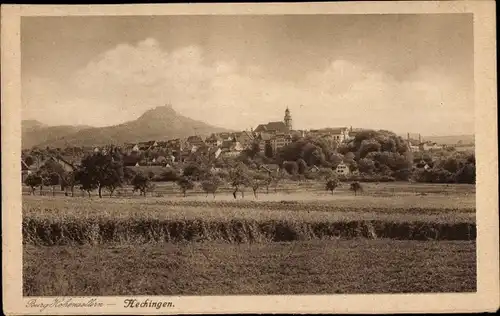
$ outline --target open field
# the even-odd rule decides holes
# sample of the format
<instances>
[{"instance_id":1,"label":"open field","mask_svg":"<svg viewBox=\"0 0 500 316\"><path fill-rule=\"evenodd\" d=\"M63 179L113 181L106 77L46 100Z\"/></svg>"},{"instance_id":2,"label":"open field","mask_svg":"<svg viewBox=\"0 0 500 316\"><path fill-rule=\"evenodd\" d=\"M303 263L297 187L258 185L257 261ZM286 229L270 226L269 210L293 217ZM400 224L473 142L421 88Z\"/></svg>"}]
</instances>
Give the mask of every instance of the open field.
<instances>
[{"instance_id":1,"label":"open field","mask_svg":"<svg viewBox=\"0 0 500 316\"><path fill-rule=\"evenodd\" d=\"M438 241L350 240L332 241L308 241L288 243L239 244L216 243L197 243L126 246L86 246L72 247L66 246L38 247L27 245L24 249L24 296L86 295L180 295L323 294L446 292L472 292L476 290L476 266L475 241Z\"/></svg>"},{"instance_id":2,"label":"open field","mask_svg":"<svg viewBox=\"0 0 500 316\"><path fill-rule=\"evenodd\" d=\"M391 183L382 185L377 192L373 184L360 196L343 189L333 194L322 191L299 192L295 190L259 195L257 199L249 194L243 199L221 194L214 198L198 192L185 198L174 194L162 197L115 197L111 198L48 196L23 196L24 295L190 295L259 294L395 293L410 292L453 292L476 291L476 264L475 187L464 185L404 185Z\"/></svg>"},{"instance_id":3,"label":"open field","mask_svg":"<svg viewBox=\"0 0 500 316\"><path fill-rule=\"evenodd\" d=\"M149 242L198 241L252 242L285 241L363 237L373 239L386 238L420 240L474 240L476 235L474 209L461 207L441 209L428 205L396 207L388 201L384 204L381 197L368 205L368 198L358 205L351 199L346 199L341 203L302 202L298 201L294 203L243 201L220 202L209 199L203 202L189 200L165 202L157 199L149 200L134 199L130 200L114 199L55 198L27 196L23 206L23 243L50 245L79 244L128 243L140 244Z\"/></svg>"},{"instance_id":4,"label":"open field","mask_svg":"<svg viewBox=\"0 0 500 316\"><path fill-rule=\"evenodd\" d=\"M398 182L383 182L379 183L363 183L363 196L379 197L410 196L447 197L462 197L473 198L475 194L475 185L465 184L442 184L420 183ZM325 182L308 180L299 182L295 181L286 181L280 182L276 188L272 187L269 188L269 194L267 194L266 188L261 187L257 190L259 199L272 199L276 196L290 198L312 200L319 198L317 197L331 196L331 193L325 191ZM155 182L155 191L147 194L151 197L159 197L164 196L169 198L176 197L183 197L179 188L175 183L169 182ZM233 188L226 184L219 188L216 197L218 199L233 199L232 194ZM125 186L115 191L115 197L138 197L138 193L133 194L131 186ZM349 189L349 182L340 184L342 185L335 189L334 196L340 196L351 195L353 194ZM194 189L187 192L188 197L206 197L198 182ZM253 194L251 188L246 188L245 198L253 198ZM52 195L53 193L49 187L45 187L42 191L44 195ZM75 188L75 197L87 196L88 195ZM29 195L31 190L27 187L23 185L23 195ZM64 193L57 188L55 196L64 196ZM104 198L109 197L104 189ZM39 189L36 189L36 195L39 195ZM96 197L95 191L92 195Z\"/></svg>"}]
</instances>

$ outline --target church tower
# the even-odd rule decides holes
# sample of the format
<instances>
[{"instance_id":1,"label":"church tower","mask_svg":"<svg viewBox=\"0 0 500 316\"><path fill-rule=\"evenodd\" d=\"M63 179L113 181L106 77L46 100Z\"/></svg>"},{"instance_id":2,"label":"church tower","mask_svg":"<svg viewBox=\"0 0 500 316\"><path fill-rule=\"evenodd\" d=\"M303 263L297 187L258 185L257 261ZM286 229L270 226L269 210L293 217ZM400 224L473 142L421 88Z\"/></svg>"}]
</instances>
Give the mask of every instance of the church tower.
<instances>
[{"instance_id":1,"label":"church tower","mask_svg":"<svg viewBox=\"0 0 500 316\"><path fill-rule=\"evenodd\" d=\"M290 111L287 106L285 111L284 122L287 128L291 131L292 129L292 118L290 112Z\"/></svg>"}]
</instances>

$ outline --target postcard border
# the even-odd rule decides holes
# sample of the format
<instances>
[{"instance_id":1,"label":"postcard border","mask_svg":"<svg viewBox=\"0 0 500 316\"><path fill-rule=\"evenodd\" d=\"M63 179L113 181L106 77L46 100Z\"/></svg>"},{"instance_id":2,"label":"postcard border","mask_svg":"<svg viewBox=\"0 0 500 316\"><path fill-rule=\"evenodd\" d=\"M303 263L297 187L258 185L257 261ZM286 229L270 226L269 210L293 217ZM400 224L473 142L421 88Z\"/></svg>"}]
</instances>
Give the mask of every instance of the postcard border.
<instances>
[{"instance_id":1,"label":"postcard border","mask_svg":"<svg viewBox=\"0 0 500 316\"><path fill-rule=\"evenodd\" d=\"M498 167L496 123L496 76L495 3L491 1L451 1L447 2L378 2L261 4L207 4L76 6L2 6L2 126L2 199L3 261L4 313L9 315L16 314L138 314L151 314L274 313L329 313L452 312L495 311L499 306L498 195ZM22 298L22 252L20 224L22 220L21 204L20 165L21 106L20 77L20 16L113 15L246 14L319 14L415 13L474 13L474 73L475 81L476 123L477 186L477 275L478 285L476 293L461 294L319 295L284 296L215 296L181 297L155 296L151 298L175 302L176 307L166 310L125 309L121 303L125 297L96 297L104 304L118 304L96 309L46 309L42 313L26 307L27 298Z\"/></svg>"}]
</instances>

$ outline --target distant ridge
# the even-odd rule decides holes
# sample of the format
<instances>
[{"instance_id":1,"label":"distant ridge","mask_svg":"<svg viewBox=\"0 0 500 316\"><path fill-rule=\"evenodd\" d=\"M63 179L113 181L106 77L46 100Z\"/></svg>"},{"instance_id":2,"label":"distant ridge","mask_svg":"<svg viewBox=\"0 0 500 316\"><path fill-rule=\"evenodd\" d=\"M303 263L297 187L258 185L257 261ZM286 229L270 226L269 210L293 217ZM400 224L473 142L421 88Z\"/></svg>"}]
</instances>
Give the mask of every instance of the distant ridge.
<instances>
[{"instance_id":1,"label":"distant ridge","mask_svg":"<svg viewBox=\"0 0 500 316\"><path fill-rule=\"evenodd\" d=\"M165 106L160 106L149 110L142 114L138 119L117 125L105 127L71 126L57 126L49 127L28 122L30 128L26 127L26 134L24 127L22 138L23 148L30 148L34 146L43 147L63 147L72 146L85 147L100 146L110 144L119 145L128 142L137 142L153 140L165 140L175 138L182 138L194 135L208 136L210 134L216 132L228 132L229 130L209 125L203 122L192 119L178 114L170 105Z\"/></svg>"},{"instance_id":2,"label":"distant ridge","mask_svg":"<svg viewBox=\"0 0 500 316\"><path fill-rule=\"evenodd\" d=\"M453 145L461 143L462 144L475 144L475 135L463 134L465 135L447 135L429 136L421 135L421 140L424 142L428 141L430 142L434 142L438 144L447 145ZM419 133L409 133L410 138L415 140L419 140ZM407 140L408 133L404 134L397 134Z\"/></svg>"},{"instance_id":3,"label":"distant ridge","mask_svg":"<svg viewBox=\"0 0 500 316\"><path fill-rule=\"evenodd\" d=\"M452 135L448 136L423 136L424 141L429 141L445 145L450 145L462 143L463 144L474 144L475 142L475 136L473 135Z\"/></svg>"},{"instance_id":4,"label":"distant ridge","mask_svg":"<svg viewBox=\"0 0 500 316\"><path fill-rule=\"evenodd\" d=\"M56 126L49 126L38 121L34 120L25 120L21 122L22 129L22 137L21 135L22 148L30 148L34 146L38 145L49 140L57 139L61 137L61 135L67 135L72 134L85 129L91 128L93 127L81 125L77 126L66 125Z\"/></svg>"}]
</instances>

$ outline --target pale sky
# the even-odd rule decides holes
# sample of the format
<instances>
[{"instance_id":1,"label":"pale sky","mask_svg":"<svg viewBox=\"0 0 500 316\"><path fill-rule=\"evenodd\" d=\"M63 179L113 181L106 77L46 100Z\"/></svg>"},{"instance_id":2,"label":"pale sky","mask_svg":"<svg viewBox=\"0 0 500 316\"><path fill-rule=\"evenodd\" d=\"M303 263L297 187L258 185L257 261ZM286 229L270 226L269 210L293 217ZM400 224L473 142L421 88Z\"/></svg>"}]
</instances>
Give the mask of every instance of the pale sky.
<instances>
[{"instance_id":1,"label":"pale sky","mask_svg":"<svg viewBox=\"0 0 500 316\"><path fill-rule=\"evenodd\" d=\"M394 15L375 15L319 15L239 16L72 17L23 17L21 31L23 119L36 119L49 125L76 124L107 126L135 119L148 109L169 103L181 114L217 126L240 130L271 121L283 120L285 107L290 107L295 129L348 126L392 130L399 133L411 132L429 135L474 134L473 41L472 14Z\"/></svg>"}]
</instances>

